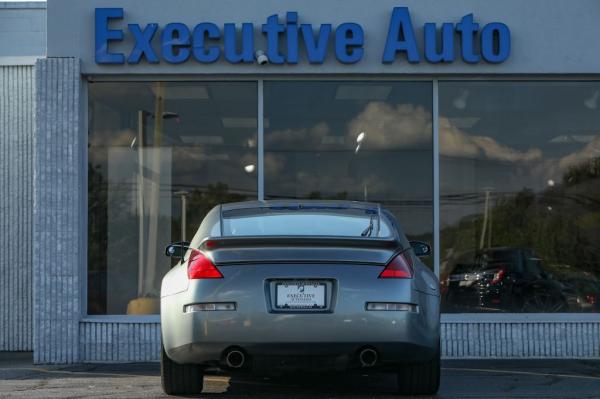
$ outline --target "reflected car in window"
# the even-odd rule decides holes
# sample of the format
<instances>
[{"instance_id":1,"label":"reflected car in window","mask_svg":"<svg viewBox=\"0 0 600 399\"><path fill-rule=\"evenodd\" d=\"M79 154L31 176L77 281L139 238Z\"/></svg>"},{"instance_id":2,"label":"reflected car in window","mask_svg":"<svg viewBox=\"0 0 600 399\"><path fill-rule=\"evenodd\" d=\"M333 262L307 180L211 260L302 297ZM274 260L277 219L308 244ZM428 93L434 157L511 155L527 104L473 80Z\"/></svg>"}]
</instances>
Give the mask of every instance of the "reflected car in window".
<instances>
[{"instance_id":1,"label":"reflected car in window","mask_svg":"<svg viewBox=\"0 0 600 399\"><path fill-rule=\"evenodd\" d=\"M177 243L167 246L166 254L181 259L163 279L161 291L161 318L162 340L161 372L163 389L167 394L198 394L202 389L203 373L206 367L219 367L225 371L243 371L261 373L343 371L378 371L395 373L401 394L433 394L438 390L440 370L440 333L439 284L435 275L418 257L429 255L430 247L422 242L409 242L392 214L376 204L345 201L288 201L244 202L216 206L204 219L191 243Z\"/></svg>"},{"instance_id":2,"label":"reflected car in window","mask_svg":"<svg viewBox=\"0 0 600 399\"><path fill-rule=\"evenodd\" d=\"M449 312L495 311L514 312L562 312L567 310L568 306L563 285L556 281L543 269L541 259L537 258L530 249L520 248L500 247L468 252L458 257L455 262L449 262L449 274L442 283L443 299L443 310Z\"/></svg>"},{"instance_id":3,"label":"reflected car in window","mask_svg":"<svg viewBox=\"0 0 600 399\"><path fill-rule=\"evenodd\" d=\"M566 269L573 269L568 265L560 265L554 269L562 269L563 271L553 272L555 277L563 286L563 292L568 303L569 311L574 312L600 312L600 281L591 272L564 271Z\"/></svg>"}]
</instances>

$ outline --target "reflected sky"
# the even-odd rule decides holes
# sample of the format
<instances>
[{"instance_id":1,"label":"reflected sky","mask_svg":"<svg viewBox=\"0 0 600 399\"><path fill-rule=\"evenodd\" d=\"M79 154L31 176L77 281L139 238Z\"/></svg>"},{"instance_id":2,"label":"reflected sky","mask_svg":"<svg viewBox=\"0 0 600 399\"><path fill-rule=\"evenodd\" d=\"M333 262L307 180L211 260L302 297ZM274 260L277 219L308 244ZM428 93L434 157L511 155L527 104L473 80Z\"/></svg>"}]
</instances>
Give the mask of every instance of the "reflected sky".
<instances>
[{"instance_id":1,"label":"reflected sky","mask_svg":"<svg viewBox=\"0 0 600 399\"><path fill-rule=\"evenodd\" d=\"M494 194L515 193L526 188L538 193L561 182L566 172L572 167L600 155L600 113L597 93L600 93L600 84L593 82L440 82L440 180L441 202L453 209L441 223L447 225L476 210L469 206L470 199L479 197L480 203L487 189ZM452 206L462 197L465 203Z\"/></svg>"},{"instance_id":2,"label":"reflected sky","mask_svg":"<svg viewBox=\"0 0 600 399\"><path fill-rule=\"evenodd\" d=\"M269 123L265 130L265 194L271 198L317 198L363 200L380 202L395 214L408 234L431 234L432 224L432 147L431 82L347 81L296 81L292 82L265 82L265 116Z\"/></svg>"}]
</instances>

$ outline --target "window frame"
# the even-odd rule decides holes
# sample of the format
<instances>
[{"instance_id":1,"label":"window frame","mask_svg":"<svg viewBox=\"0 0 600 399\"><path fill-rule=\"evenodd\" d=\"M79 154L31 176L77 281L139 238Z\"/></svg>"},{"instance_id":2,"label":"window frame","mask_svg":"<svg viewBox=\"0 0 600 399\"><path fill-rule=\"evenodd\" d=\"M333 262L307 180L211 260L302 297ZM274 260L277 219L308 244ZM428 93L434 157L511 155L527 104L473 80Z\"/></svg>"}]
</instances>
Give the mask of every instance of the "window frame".
<instances>
[{"instance_id":1,"label":"window frame","mask_svg":"<svg viewBox=\"0 0 600 399\"><path fill-rule=\"evenodd\" d=\"M453 76L423 75L400 75L394 74L375 76L354 74L335 76L318 74L280 75L213 75L209 76L169 75L149 75L83 75L80 105L83 141L81 158L83 167L87 168L88 148L88 83L99 82L152 82L156 81L173 82L255 82L257 86L257 182L258 200L264 200L264 108L263 87L264 81L298 81L319 80L342 81L416 81L432 83L432 156L433 172L432 176L433 194L433 249L434 271L439 278L440 268L440 217L439 144L439 82L475 82L479 81L490 82L512 82L525 81L548 82L600 82L600 76L587 74L579 75L552 75L548 74L534 75L461 75ZM600 313L442 313L441 318L442 322L453 323L489 323L493 322L534 323L545 322L549 323L566 322L600 322ZM88 286L87 281L88 272L87 253L88 245L87 228L88 212L80 229L86 238L83 244L83 260L80 271L80 313L82 322L145 323L160 323L160 315L87 315ZM82 191L83 209L87 210L88 192L88 174L83 172Z\"/></svg>"}]
</instances>

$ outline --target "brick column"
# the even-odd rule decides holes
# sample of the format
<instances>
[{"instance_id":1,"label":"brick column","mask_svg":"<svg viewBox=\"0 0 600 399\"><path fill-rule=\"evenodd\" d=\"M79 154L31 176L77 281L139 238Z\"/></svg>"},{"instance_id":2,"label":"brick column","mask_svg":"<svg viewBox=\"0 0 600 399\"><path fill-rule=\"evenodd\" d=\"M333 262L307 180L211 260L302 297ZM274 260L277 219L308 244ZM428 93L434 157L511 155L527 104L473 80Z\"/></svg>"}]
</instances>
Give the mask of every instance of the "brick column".
<instances>
[{"instance_id":1,"label":"brick column","mask_svg":"<svg viewBox=\"0 0 600 399\"><path fill-rule=\"evenodd\" d=\"M79 361L78 328L81 315L85 260L86 216L84 207L85 195L85 176L87 169L85 165L85 134L81 115L85 115L81 102L82 90L79 59L71 58L46 58L37 61L35 70L36 78L36 125L34 143L33 237L34 363L73 363Z\"/></svg>"}]
</instances>

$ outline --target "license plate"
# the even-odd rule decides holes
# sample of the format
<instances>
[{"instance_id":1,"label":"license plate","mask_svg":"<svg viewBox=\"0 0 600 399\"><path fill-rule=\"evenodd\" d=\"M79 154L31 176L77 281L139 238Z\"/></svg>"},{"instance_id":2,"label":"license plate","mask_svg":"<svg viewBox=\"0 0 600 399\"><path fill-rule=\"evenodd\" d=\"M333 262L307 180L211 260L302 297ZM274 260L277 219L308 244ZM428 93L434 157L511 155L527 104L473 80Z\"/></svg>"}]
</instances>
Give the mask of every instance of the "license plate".
<instances>
[{"instance_id":1,"label":"license plate","mask_svg":"<svg viewBox=\"0 0 600 399\"><path fill-rule=\"evenodd\" d=\"M325 300L326 292L326 284L317 282L285 282L276 284L276 309L326 309L326 304Z\"/></svg>"}]
</instances>

